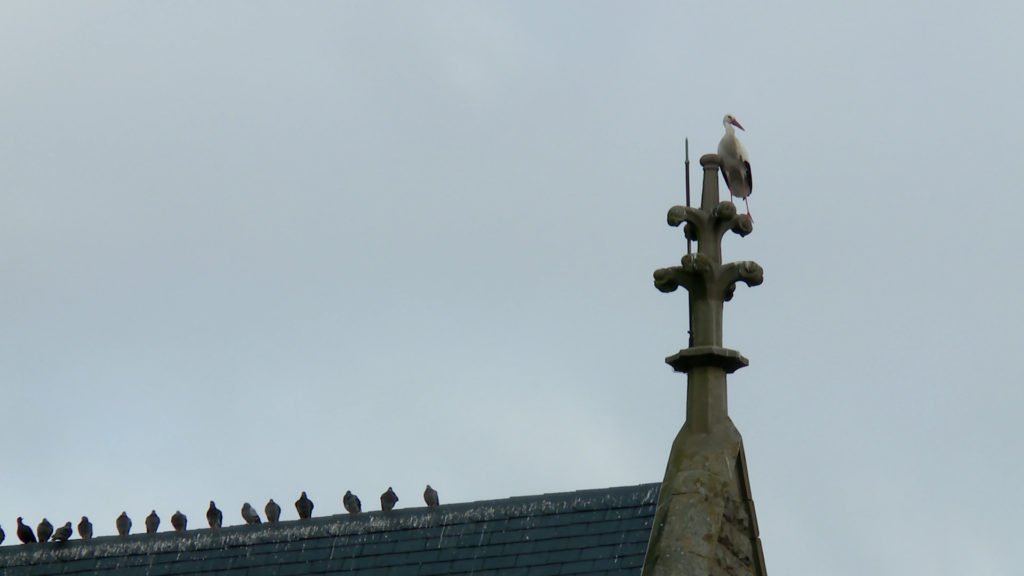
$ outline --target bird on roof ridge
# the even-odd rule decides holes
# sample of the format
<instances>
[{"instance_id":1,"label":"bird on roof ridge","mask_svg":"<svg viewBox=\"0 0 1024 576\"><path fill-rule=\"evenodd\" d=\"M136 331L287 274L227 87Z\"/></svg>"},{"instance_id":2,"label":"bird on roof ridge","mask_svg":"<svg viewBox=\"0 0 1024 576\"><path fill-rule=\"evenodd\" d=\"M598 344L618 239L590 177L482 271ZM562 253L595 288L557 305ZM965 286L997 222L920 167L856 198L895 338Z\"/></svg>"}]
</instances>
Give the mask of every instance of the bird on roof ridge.
<instances>
[{"instance_id":1,"label":"bird on roof ridge","mask_svg":"<svg viewBox=\"0 0 1024 576\"><path fill-rule=\"evenodd\" d=\"M70 539L73 533L72 528L72 523L69 521L62 526L57 528L52 537L53 542L67 542L68 539Z\"/></svg>"},{"instance_id":2,"label":"bird on roof ridge","mask_svg":"<svg viewBox=\"0 0 1024 576\"><path fill-rule=\"evenodd\" d=\"M347 491L343 497L343 503L344 507L349 514L357 514L361 512L361 502L357 496L350 491Z\"/></svg>"},{"instance_id":3,"label":"bird on roof ridge","mask_svg":"<svg viewBox=\"0 0 1024 576\"><path fill-rule=\"evenodd\" d=\"M271 498L265 506L265 511L266 517L268 522L275 523L279 521L281 512L281 507Z\"/></svg>"},{"instance_id":4,"label":"bird on roof ridge","mask_svg":"<svg viewBox=\"0 0 1024 576\"><path fill-rule=\"evenodd\" d=\"M260 517L254 508L248 502L244 502L241 510L241 514L246 523L252 525L261 523Z\"/></svg>"},{"instance_id":5,"label":"bird on roof ridge","mask_svg":"<svg viewBox=\"0 0 1024 576\"><path fill-rule=\"evenodd\" d=\"M214 501L211 500L206 515L210 529L218 529L222 527L223 515L222 511L217 508Z\"/></svg>"},{"instance_id":6,"label":"bird on roof ridge","mask_svg":"<svg viewBox=\"0 0 1024 576\"><path fill-rule=\"evenodd\" d=\"M155 534L159 527L161 519L153 509L150 515L147 516L145 520L146 532L148 534Z\"/></svg>"},{"instance_id":7,"label":"bird on roof ridge","mask_svg":"<svg viewBox=\"0 0 1024 576\"><path fill-rule=\"evenodd\" d=\"M423 494L424 500L426 504L429 508L435 508L439 506L439 497L437 491L427 484Z\"/></svg>"},{"instance_id":8,"label":"bird on roof ridge","mask_svg":"<svg viewBox=\"0 0 1024 576\"><path fill-rule=\"evenodd\" d=\"M390 485L387 490L380 497L381 507L382 511L388 512L394 509L395 505L399 500L399 498Z\"/></svg>"},{"instance_id":9,"label":"bird on roof ridge","mask_svg":"<svg viewBox=\"0 0 1024 576\"><path fill-rule=\"evenodd\" d=\"M115 521L115 523L119 536L125 537L129 535L132 527L132 522L124 510Z\"/></svg>"},{"instance_id":10,"label":"bird on roof ridge","mask_svg":"<svg viewBox=\"0 0 1024 576\"><path fill-rule=\"evenodd\" d=\"M0 526L0 544L2 544L5 539L5 535L6 536L2 528L2 526Z\"/></svg>"},{"instance_id":11,"label":"bird on roof ridge","mask_svg":"<svg viewBox=\"0 0 1024 576\"><path fill-rule=\"evenodd\" d=\"M82 516L80 521L77 526L77 530L79 535L81 539L86 540L90 540L93 535L93 527L90 521L86 516Z\"/></svg>"},{"instance_id":12,"label":"bird on roof ridge","mask_svg":"<svg viewBox=\"0 0 1024 576\"><path fill-rule=\"evenodd\" d=\"M187 528L187 517L178 510L171 518L171 524L175 531L180 532L185 532Z\"/></svg>"},{"instance_id":13,"label":"bird on roof ridge","mask_svg":"<svg viewBox=\"0 0 1024 576\"><path fill-rule=\"evenodd\" d=\"M44 517L37 527L37 533L38 541L41 543L47 542L53 534L54 528L52 524Z\"/></svg>"},{"instance_id":14,"label":"bird on roof ridge","mask_svg":"<svg viewBox=\"0 0 1024 576\"><path fill-rule=\"evenodd\" d=\"M299 516L300 520L311 519L314 508L314 504L308 497L306 492L302 491L301 495L295 503L295 507Z\"/></svg>"},{"instance_id":15,"label":"bird on roof ridge","mask_svg":"<svg viewBox=\"0 0 1024 576\"><path fill-rule=\"evenodd\" d=\"M752 193L752 176L748 153L738 138L733 127L737 127L741 130L746 130L732 114L727 114L723 119L725 134L719 142L718 151L721 172L731 196L744 199L748 217L750 214L748 198Z\"/></svg>"},{"instance_id":16,"label":"bird on roof ridge","mask_svg":"<svg viewBox=\"0 0 1024 576\"><path fill-rule=\"evenodd\" d=\"M16 533L20 541L24 544L33 543L38 542L35 534L30 527L24 524L22 517L17 517L17 528Z\"/></svg>"}]
</instances>

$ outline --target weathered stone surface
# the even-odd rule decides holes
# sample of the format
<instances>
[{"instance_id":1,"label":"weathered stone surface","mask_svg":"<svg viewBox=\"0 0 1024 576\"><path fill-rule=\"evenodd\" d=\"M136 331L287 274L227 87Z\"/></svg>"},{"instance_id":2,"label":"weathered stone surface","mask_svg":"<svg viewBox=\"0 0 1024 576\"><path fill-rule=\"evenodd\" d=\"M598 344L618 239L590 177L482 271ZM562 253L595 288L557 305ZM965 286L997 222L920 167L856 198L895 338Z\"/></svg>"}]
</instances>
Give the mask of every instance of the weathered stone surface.
<instances>
[{"instance_id":1,"label":"weathered stone surface","mask_svg":"<svg viewBox=\"0 0 1024 576\"><path fill-rule=\"evenodd\" d=\"M765 575L755 519L751 514L752 504L746 484L745 459L742 454L742 440L731 423L708 434L694 434L684 426L677 437L661 491L643 572L645 576L731 576L742 575L761 576Z\"/></svg>"},{"instance_id":2,"label":"weathered stone surface","mask_svg":"<svg viewBox=\"0 0 1024 576\"><path fill-rule=\"evenodd\" d=\"M727 374L732 373L741 368L749 365L749 361L737 351L713 346L694 346L680 351L673 355L666 358L666 362L677 372L688 372L691 367L704 366L711 366L722 368Z\"/></svg>"}]
</instances>

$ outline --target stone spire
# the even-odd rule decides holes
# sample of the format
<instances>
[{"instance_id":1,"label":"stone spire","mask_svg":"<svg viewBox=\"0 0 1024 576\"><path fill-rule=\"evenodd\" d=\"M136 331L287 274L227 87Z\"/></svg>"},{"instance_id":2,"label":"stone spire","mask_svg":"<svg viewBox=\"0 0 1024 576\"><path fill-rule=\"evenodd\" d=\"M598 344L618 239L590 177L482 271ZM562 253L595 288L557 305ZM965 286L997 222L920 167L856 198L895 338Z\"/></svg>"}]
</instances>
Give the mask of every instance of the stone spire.
<instances>
[{"instance_id":1,"label":"stone spire","mask_svg":"<svg viewBox=\"0 0 1024 576\"><path fill-rule=\"evenodd\" d=\"M675 206L668 211L668 224L673 227L685 223L684 234L698 243L697 252L683 257L681 265L654 271L654 284L661 292L671 292L682 286L688 291L691 316L692 344L665 360L677 371L687 373L686 419L672 446L664 479L661 489L642 576L695 576L742 575L762 576L766 574L755 511L747 474L742 438L727 413L727 375L749 364L740 353L723 347L723 304L732 298L737 281L755 287L763 282L763 269L752 261L723 264L721 246L723 235L730 230L742 237L754 231L751 217L738 214L732 201L719 202L718 175L720 160L717 154L708 154L699 159L703 168L703 186L700 207Z\"/></svg>"}]
</instances>

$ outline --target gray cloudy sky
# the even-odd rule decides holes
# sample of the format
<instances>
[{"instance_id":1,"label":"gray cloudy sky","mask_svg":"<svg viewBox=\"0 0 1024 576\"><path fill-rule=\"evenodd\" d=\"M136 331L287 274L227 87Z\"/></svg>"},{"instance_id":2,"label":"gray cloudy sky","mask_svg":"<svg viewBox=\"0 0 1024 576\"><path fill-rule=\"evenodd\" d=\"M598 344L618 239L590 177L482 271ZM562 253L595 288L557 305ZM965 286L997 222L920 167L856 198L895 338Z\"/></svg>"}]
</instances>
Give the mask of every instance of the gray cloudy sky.
<instances>
[{"instance_id":1,"label":"gray cloudy sky","mask_svg":"<svg viewBox=\"0 0 1024 576\"><path fill-rule=\"evenodd\" d=\"M289 503L307 489L321 514L337 513L346 488L370 503L390 484L411 507L428 481L450 502L659 481L683 413L684 379L662 361L685 344L685 295L656 292L650 273L679 261L685 243L665 222L666 209L682 200L682 139L689 136L696 184L699 155L716 150L725 112L737 114L754 164L756 233L725 240L727 260L756 259L767 271L763 287L741 288L726 310L726 344L750 357L751 366L731 378L731 415L744 437L768 565L774 574L1017 574L1022 386L1019 221L1022 210L1022 4L1013 2L557 2L5 2L0 5L0 414L5 465L0 470L0 522L12 541L15 517L64 523L87 513L105 535L122 509L140 521L153 507L166 519L178 508L199 525L208 500L215 499L235 524L242 501Z\"/></svg>"}]
</instances>

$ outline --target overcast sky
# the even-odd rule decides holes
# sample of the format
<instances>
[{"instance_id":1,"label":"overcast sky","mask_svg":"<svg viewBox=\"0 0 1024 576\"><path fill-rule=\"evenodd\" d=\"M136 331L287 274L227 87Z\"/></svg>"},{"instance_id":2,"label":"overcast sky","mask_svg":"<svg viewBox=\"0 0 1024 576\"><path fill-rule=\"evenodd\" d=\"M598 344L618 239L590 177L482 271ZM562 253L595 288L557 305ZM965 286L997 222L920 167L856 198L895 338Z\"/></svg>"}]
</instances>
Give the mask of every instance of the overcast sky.
<instances>
[{"instance_id":1,"label":"overcast sky","mask_svg":"<svg viewBox=\"0 0 1024 576\"><path fill-rule=\"evenodd\" d=\"M662 361L685 344L686 294L661 294L652 286L652 270L678 263L686 244L664 215L683 198L683 138L689 137L696 185L701 154L715 151L725 112L737 115L753 162L755 233L725 238L725 259L758 261L766 271L762 287L741 287L726 308L725 344L749 357L751 365L730 378L730 413L744 440L768 567L774 574L1018 574L1023 383L1020 224L1022 211L1024 5L1014 2L503 2L30 2L0 3L0 443L0 521L12 545L16 516L62 524L88 514L103 535L123 509L140 522L154 507L166 521L179 508L199 527L211 498L238 524L240 504L275 498L294 519L293 500L306 489L322 514L338 513L345 489L356 491L371 510L389 484L410 507L429 481L447 503L661 481L672 440L683 421L685 380Z\"/></svg>"}]
</instances>

